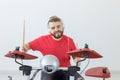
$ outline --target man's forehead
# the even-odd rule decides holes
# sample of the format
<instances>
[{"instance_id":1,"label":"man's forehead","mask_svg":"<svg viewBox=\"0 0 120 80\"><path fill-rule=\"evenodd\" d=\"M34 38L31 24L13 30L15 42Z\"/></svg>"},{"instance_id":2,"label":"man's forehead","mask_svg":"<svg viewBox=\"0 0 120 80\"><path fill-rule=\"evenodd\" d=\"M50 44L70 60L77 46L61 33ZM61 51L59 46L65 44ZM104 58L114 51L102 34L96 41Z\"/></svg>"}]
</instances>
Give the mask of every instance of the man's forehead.
<instances>
[{"instance_id":1,"label":"man's forehead","mask_svg":"<svg viewBox=\"0 0 120 80\"><path fill-rule=\"evenodd\" d=\"M63 24L60 22L49 22L49 26L51 27L60 26Z\"/></svg>"}]
</instances>

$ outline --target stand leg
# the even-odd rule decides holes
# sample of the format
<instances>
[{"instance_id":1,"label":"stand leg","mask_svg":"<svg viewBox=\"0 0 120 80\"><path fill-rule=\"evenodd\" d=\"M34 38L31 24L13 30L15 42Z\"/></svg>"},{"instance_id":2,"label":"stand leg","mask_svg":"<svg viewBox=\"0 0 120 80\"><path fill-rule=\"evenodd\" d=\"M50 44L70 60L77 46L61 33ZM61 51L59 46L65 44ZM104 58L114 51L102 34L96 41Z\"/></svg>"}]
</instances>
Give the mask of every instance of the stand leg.
<instances>
[{"instance_id":1,"label":"stand leg","mask_svg":"<svg viewBox=\"0 0 120 80\"><path fill-rule=\"evenodd\" d=\"M26 78L23 80L30 80L30 76L28 75L23 76Z\"/></svg>"}]
</instances>

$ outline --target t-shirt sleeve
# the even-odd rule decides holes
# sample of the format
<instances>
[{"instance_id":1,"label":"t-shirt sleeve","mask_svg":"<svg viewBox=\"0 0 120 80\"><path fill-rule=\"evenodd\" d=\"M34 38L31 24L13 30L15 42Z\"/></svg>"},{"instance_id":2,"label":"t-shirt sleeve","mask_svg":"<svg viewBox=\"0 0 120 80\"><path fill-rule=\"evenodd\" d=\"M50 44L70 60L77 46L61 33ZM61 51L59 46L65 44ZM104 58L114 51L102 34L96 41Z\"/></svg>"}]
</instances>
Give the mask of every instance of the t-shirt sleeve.
<instances>
[{"instance_id":1,"label":"t-shirt sleeve","mask_svg":"<svg viewBox=\"0 0 120 80\"><path fill-rule=\"evenodd\" d=\"M43 45L41 44L42 38L40 37L36 39L32 41L31 41L28 43L31 49L35 51L35 50L39 50L40 49L40 45Z\"/></svg>"},{"instance_id":2,"label":"t-shirt sleeve","mask_svg":"<svg viewBox=\"0 0 120 80\"><path fill-rule=\"evenodd\" d=\"M73 40L73 39L70 38L70 51L77 49L76 48L75 44Z\"/></svg>"}]
</instances>

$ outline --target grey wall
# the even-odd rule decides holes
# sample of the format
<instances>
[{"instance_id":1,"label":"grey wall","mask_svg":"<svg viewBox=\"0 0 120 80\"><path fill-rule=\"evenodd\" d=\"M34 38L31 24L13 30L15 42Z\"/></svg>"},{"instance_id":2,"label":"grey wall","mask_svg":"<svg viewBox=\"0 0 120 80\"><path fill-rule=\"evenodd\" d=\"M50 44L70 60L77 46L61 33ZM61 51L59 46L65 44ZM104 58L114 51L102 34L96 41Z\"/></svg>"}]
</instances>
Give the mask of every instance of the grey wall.
<instances>
[{"instance_id":1,"label":"grey wall","mask_svg":"<svg viewBox=\"0 0 120 80\"><path fill-rule=\"evenodd\" d=\"M47 28L47 21L50 16L55 15L56 15L62 18L64 22L65 26L65 34L66 34L72 37L78 45L78 48L83 48L85 43L88 43L90 49L92 49L100 53L103 57L104 58L90 60L90 64L89 64L88 68L99 66L106 66L110 68L110 70L120 70L120 65L118 65L120 53L120 35L119 37L120 31L119 33L120 27L120 0L1 0L0 3L0 70L18 70L19 66L19 65L14 62L14 59L8 58L3 56L9 52L10 51L14 50L16 46L21 46L22 44L22 34L23 22L25 18L26 23L25 38L25 42L27 42L43 34L47 34L49 32ZM35 67L39 67L39 60L40 58L33 60L24 61L25 64L31 65ZM27 53L35 55L40 57L42 55L38 52L30 51ZM84 61L81 66L82 68L83 69L87 62L88 61Z\"/></svg>"}]
</instances>

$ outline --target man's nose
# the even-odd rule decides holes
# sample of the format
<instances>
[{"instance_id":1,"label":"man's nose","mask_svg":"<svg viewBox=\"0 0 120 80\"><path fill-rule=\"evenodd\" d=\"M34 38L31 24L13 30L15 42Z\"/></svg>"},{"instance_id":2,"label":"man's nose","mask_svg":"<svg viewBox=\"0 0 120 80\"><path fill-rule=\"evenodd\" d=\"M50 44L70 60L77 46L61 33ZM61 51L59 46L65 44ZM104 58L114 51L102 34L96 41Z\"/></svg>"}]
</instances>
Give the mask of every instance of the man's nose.
<instances>
[{"instance_id":1,"label":"man's nose","mask_svg":"<svg viewBox=\"0 0 120 80\"><path fill-rule=\"evenodd\" d=\"M58 31L60 29L56 27L55 26L55 31Z\"/></svg>"}]
</instances>

